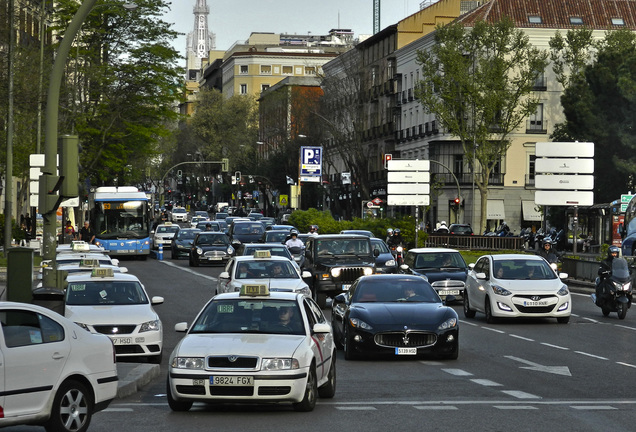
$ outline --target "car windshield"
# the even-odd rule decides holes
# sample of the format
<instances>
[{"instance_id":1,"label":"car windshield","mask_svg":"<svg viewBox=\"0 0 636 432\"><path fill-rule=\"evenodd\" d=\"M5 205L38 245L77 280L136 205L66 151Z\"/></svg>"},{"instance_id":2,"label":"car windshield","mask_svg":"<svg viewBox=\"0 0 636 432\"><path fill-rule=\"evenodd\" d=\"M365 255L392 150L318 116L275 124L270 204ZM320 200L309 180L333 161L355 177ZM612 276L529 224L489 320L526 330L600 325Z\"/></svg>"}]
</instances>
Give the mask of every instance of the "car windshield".
<instances>
[{"instance_id":1,"label":"car windshield","mask_svg":"<svg viewBox=\"0 0 636 432\"><path fill-rule=\"evenodd\" d=\"M294 268L291 261L278 259L274 261L264 260L260 261L239 261L236 267L235 278L238 279L267 279L271 278L284 279L299 279L299 275Z\"/></svg>"},{"instance_id":2,"label":"car windshield","mask_svg":"<svg viewBox=\"0 0 636 432\"><path fill-rule=\"evenodd\" d=\"M198 230L180 230L177 235L177 239L182 240L189 240L194 239L194 238L198 232L201 232Z\"/></svg>"},{"instance_id":3,"label":"car windshield","mask_svg":"<svg viewBox=\"0 0 636 432\"><path fill-rule=\"evenodd\" d=\"M261 234L265 231L264 226L260 223L243 223L237 224L234 228L234 233L242 235L253 234Z\"/></svg>"},{"instance_id":4,"label":"car windshield","mask_svg":"<svg viewBox=\"0 0 636 432\"><path fill-rule=\"evenodd\" d=\"M103 257L95 258L89 257L75 256L71 254L66 254L62 256L58 255L56 259L57 266L61 265L72 264L78 264L82 261L86 259L97 259L100 264L112 264L112 260L108 257Z\"/></svg>"},{"instance_id":5,"label":"car windshield","mask_svg":"<svg viewBox=\"0 0 636 432\"><path fill-rule=\"evenodd\" d=\"M66 294L66 305L129 305L147 304L148 300L140 284L134 281L121 281L85 280L87 281L69 282Z\"/></svg>"},{"instance_id":6,"label":"car windshield","mask_svg":"<svg viewBox=\"0 0 636 432\"><path fill-rule=\"evenodd\" d=\"M270 231L266 232L265 237L266 242L283 242L289 234L289 232L285 231L282 232L278 231Z\"/></svg>"},{"instance_id":7,"label":"car windshield","mask_svg":"<svg viewBox=\"0 0 636 432\"><path fill-rule=\"evenodd\" d=\"M371 255L370 248L370 242L368 238L354 238L348 239L322 239L317 241L317 250L319 256L341 256L348 255L369 256Z\"/></svg>"},{"instance_id":8,"label":"car windshield","mask_svg":"<svg viewBox=\"0 0 636 432\"><path fill-rule=\"evenodd\" d=\"M390 252L387 245L381 240L373 240L372 238L371 242L374 250L379 250L380 253L390 253Z\"/></svg>"},{"instance_id":9,"label":"car windshield","mask_svg":"<svg viewBox=\"0 0 636 432\"><path fill-rule=\"evenodd\" d=\"M225 234L221 233L215 233L213 234L199 234L199 235L196 241L196 245L207 246L224 246L229 244L229 239Z\"/></svg>"},{"instance_id":10,"label":"car windshield","mask_svg":"<svg viewBox=\"0 0 636 432\"><path fill-rule=\"evenodd\" d=\"M542 260L508 259L499 259L494 261L493 276L498 279L507 280L550 280L558 277L546 261Z\"/></svg>"},{"instance_id":11,"label":"car windshield","mask_svg":"<svg viewBox=\"0 0 636 432\"><path fill-rule=\"evenodd\" d=\"M173 208L173 213L186 213L186 210L183 208L175 208L174 210Z\"/></svg>"},{"instance_id":12,"label":"car windshield","mask_svg":"<svg viewBox=\"0 0 636 432\"><path fill-rule=\"evenodd\" d=\"M413 302L440 303L441 300L433 288L426 281L409 278L391 278L390 280L377 278L369 278L358 283L352 295L352 303L361 302L380 302L384 303L395 302Z\"/></svg>"},{"instance_id":13,"label":"car windshield","mask_svg":"<svg viewBox=\"0 0 636 432\"><path fill-rule=\"evenodd\" d=\"M156 233L174 233L178 231L179 230L179 226L177 225L173 225L175 226L159 226L158 225Z\"/></svg>"},{"instance_id":14,"label":"car windshield","mask_svg":"<svg viewBox=\"0 0 636 432\"><path fill-rule=\"evenodd\" d=\"M198 317L191 327L190 334L213 333L252 333L275 334L305 335L306 331L299 306L295 301L289 301L257 298L251 299L239 299L214 300L209 303Z\"/></svg>"},{"instance_id":15,"label":"car windshield","mask_svg":"<svg viewBox=\"0 0 636 432\"><path fill-rule=\"evenodd\" d=\"M261 247L257 246L252 246L246 245L243 251L243 255L254 255L255 251L262 250L268 250L272 256L280 256L288 258L291 258L291 254L290 254L288 249L284 246Z\"/></svg>"},{"instance_id":16,"label":"car windshield","mask_svg":"<svg viewBox=\"0 0 636 432\"><path fill-rule=\"evenodd\" d=\"M430 253L408 254L405 263L410 267L416 269L441 269L446 268L453 269L457 268L462 269L466 269L466 264L461 255L457 252L432 252Z\"/></svg>"}]
</instances>

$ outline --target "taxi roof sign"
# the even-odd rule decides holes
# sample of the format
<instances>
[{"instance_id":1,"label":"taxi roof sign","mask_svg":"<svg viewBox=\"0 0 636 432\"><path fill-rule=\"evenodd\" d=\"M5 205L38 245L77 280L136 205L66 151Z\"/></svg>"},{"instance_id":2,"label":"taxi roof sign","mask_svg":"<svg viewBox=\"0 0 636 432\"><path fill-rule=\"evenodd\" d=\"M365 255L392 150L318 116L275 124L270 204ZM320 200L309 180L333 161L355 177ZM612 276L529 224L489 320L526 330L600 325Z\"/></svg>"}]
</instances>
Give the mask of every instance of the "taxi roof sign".
<instances>
[{"instance_id":1,"label":"taxi roof sign","mask_svg":"<svg viewBox=\"0 0 636 432\"><path fill-rule=\"evenodd\" d=\"M240 296L269 296L269 287L264 284L257 284L259 285L251 284L245 284L241 286L240 292Z\"/></svg>"},{"instance_id":2,"label":"taxi roof sign","mask_svg":"<svg viewBox=\"0 0 636 432\"><path fill-rule=\"evenodd\" d=\"M87 242L83 241L72 241L71 245L71 249L74 251L88 251L90 250L90 246Z\"/></svg>"},{"instance_id":3,"label":"taxi roof sign","mask_svg":"<svg viewBox=\"0 0 636 432\"><path fill-rule=\"evenodd\" d=\"M82 260L81 258L79 265L85 267L99 267L100 265L100 263L98 259L94 259L84 258Z\"/></svg>"},{"instance_id":4,"label":"taxi roof sign","mask_svg":"<svg viewBox=\"0 0 636 432\"><path fill-rule=\"evenodd\" d=\"M254 258L271 258L271 251L269 250L258 250L254 251Z\"/></svg>"},{"instance_id":5,"label":"taxi roof sign","mask_svg":"<svg viewBox=\"0 0 636 432\"><path fill-rule=\"evenodd\" d=\"M92 269L91 277L102 277L100 278L109 277L114 277L114 269L112 268L105 268L97 267Z\"/></svg>"}]
</instances>

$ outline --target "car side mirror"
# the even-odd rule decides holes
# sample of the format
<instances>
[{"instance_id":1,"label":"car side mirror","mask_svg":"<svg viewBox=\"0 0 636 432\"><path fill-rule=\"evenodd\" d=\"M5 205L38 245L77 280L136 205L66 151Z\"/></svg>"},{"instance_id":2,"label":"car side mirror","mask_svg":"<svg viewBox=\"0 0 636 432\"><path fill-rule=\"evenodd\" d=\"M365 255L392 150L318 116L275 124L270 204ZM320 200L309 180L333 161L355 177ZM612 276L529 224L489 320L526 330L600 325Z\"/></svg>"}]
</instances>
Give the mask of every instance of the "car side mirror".
<instances>
[{"instance_id":1,"label":"car side mirror","mask_svg":"<svg viewBox=\"0 0 636 432\"><path fill-rule=\"evenodd\" d=\"M374 252L373 253L374 257L378 257L380 254L380 253L379 249L374 249Z\"/></svg>"},{"instance_id":2,"label":"car side mirror","mask_svg":"<svg viewBox=\"0 0 636 432\"><path fill-rule=\"evenodd\" d=\"M164 298L160 296L153 296L151 300L151 304L154 305L159 305L164 303Z\"/></svg>"},{"instance_id":3,"label":"car side mirror","mask_svg":"<svg viewBox=\"0 0 636 432\"><path fill-rule=\"evenodd\" d=\"M405 264L402 264L399 266L401 270L405 271L409 270L409 266Z\"/></svg>"},{"instance_id":4,"label":"car side mirror","mask_svg":"<svg viewBox=\"0 0 636 432\"><path fill-rule=\"evenodd\" d=\"M230 277L229 272L225 271L221 273L220 272L219 278L222 279L230 279Z\"/></svg>"},{"instance_id":5,"label":"car side mirror","mask_svg":"<svg viewBox=\"0 0 636 432\"><path fill-rule=\"evenodd\" d=\"M308 271L304 270L306 271L303 271L301 276L303 280L304 279L310 279L312 278L312 274Z\"/></svg>"},{"instance_id":6,"label":"car side mirror","mask_svg":"<svg viewBox=\"0 0 636 432\"><path fill-rule=\"evenodd\" d=\"M333 303L336 304L346 304L346 301L347 297L345 293L340 293L333 298Z\"/></svg>"},{"instance_id":7,"label":"car side mirror","mask_svg":"<svg viewBox=\"0 0 636 432\"><path fill-rule=\"evenodd\" d=\"M188 326L187 322L182 322L175 324L174 328L176 332L187 332L188 328Z\"/></svg>"},{"instance_id":8,"label":"car side mirror","mask_svg":"<svg viewBox=\"0 0 636 432\"><path fill-rule=\"evenodd\" d=\"M313 329L312 328L313 333L330 333L331 331L331 327L329 324L325 323L318 323L314 324Z\"/></svg>"},{"instance_id":9,"label":"car side mirror","mask_svg":"<svg viewBox=\"0 0 636 432\"><path fill-rule=\"evenodd\" d=\"M488 278L486 274L482 272L478 273L475 274L476 278L480 280L487 280L487 278Z\"/></svg>"}]
</instances>

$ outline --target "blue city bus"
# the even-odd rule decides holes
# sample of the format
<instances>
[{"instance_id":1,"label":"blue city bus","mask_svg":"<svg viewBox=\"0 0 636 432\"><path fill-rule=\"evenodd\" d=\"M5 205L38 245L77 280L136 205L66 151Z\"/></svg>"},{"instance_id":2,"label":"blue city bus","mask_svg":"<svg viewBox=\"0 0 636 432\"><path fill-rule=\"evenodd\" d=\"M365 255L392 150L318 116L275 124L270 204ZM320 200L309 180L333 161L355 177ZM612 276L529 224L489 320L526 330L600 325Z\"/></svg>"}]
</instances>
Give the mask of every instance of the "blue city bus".
<instances>
[{"instance_id":1,"label":"blue city bus","mask_svg":"<svg viewBox=\"0 0 636 432\"><path fill-rule=\"evenodd\" d=\"M89 210L90 218L95 234L95 244L103 247L110 256L138 256L145 260L150 252L150 210L149 199L145 192L139 191L136 187L126 186L119 187L99 187L89 195Z\"/></svg>"}]
</instances>

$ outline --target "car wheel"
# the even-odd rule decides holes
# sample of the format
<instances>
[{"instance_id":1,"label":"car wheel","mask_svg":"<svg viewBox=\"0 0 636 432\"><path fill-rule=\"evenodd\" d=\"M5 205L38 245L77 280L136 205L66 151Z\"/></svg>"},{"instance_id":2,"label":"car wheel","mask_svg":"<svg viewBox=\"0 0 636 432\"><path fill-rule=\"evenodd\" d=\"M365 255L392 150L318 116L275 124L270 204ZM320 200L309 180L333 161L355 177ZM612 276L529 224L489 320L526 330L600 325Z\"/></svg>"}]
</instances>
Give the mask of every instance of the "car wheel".
<instances>
[{"instance_id":1,"label":"car wheel","mask_svg":"<svg viewBox=\"0 0 636 432\"><path fill-rule=\"evenodd\" d=\"M92 394L85 385L79 382L70 380L62 383L55 396L51 412L51 416L44 427L49 432L83 432L87 430L90 424L93 412L93 405Z\"/></svg>"},{"instance_id":2,"label":"car wheel","mask_svg":"<svg viewBox=\"0 0 636 432\"><path fill-rule=\"evenodd\" d=\"M171 249L171 259L176 260L178 260L179 257L177 252L173 249L172 251Z\"/></svg>"},{"instance_id":3,"label":"car wheel","mask_svg":"<svg viewBox=\"0 0 636 432\"><path fill-rule=\"evenodd\" d=\"M313 410L316 404L317 396L317 387L315 367L312 363L309 371L303 400L301 402L293 404L294 411L308 412Z\"/></svg>"},{"instance_id":4,"label":"car wheel","mask_svg":"<svg viewBox=\"0 0 636 432\"><path fill-rule=\"evenodd\" d=\"M345 326L343 341L343 348L345 355L345 359L348 360L353 360L357 358L356 354L354 353L350 338L349 337L348 332Z\"/></svg>"},{"instance_id":5,"label":"car wheel","mask_svg":"<svg viewBox=\"0 0 636 432\"><path fill-rule=\"evenodd\" d=\"M326 383L321 386L318 390L319 396L322 398L333 398L335 394L336 388L336 354L335 349L332 355L332 360Z\"/></svg>"},{"instance_id":6,"label":"car wheel","mask_svg":"<svg viewBox=\"0 0 636 432\"><path fill-rule=\"evenodd\" d=\"M192 407L193 403L192 401L183 401L175 400L172 396L169 379L168 377L167 384L167 396L169 407L174 411L182 412L187 411Z\"/></svg>"},{"instance_id":7,"label":"car wheel","mask_svg":"<svg viewBox=\"0 0 636 432\"><path fill-rule=\"evenodd\" d=\"M571 316L566 316L568 317L557 317L557 322L561 324L565 324L569 323L570 317Z\"/></svg>"},{"instance_id":8,"label":"car wheel","mask_svg":"<svg viewBox=\"0 0 636 432\"><path fill-rule=\"evenodd\" d=\"M468 297L467 290L464 291L463 306L464 316L467 318L474 318L476 313L476 311L470 309L470 306Z\"/></svg>"},{"instance_id":9,"label":"car wheel","mask_svg":"<svg viewBox=\"0 0 636 432\"><path fill-rule=\"evenodd\" d=\"M494 324L496 321L496 317L493 316L492 311L491 303L489 298L487 296L485 303L485 309L486 320L488 324Z\"/></svg>"}]
</instances>

